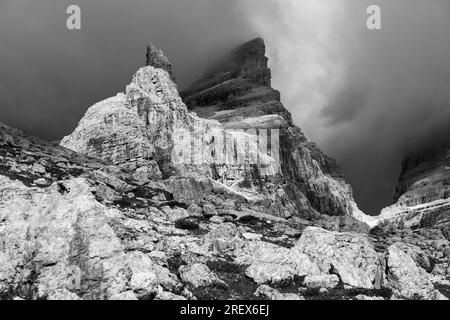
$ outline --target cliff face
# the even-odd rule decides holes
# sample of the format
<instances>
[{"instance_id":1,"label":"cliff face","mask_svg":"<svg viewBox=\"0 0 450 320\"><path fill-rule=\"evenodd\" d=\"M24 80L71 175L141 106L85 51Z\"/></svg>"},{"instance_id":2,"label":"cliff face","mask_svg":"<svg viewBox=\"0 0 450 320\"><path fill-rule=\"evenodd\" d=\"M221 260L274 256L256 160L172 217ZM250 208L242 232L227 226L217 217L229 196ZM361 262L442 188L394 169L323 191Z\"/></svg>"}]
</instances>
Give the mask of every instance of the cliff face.
<instances>
[{"instance_id":1,"label":"cliff face","mask_svg":"<svg viewBox=\"0 0 450 320\"><path fill-rule=\"evenodd\" d=\"M237 48L215 65L207 70L203 77L181 93L183 100L190 110L194 111L201 117L218 120L227 128L236 129L280 129L280 157L284 188L293 199L297 198L300 193L304 195L315 210L321 213L329 215L348 215L363 218L364 216L358 209L353 198L351 187L345 183L343 175L335 160L322 153L316 145L308 141L300 129L293 125L291 115L280 101L280 93L271 87L271 72L268 66L268 59L265 55L265 45L263 40L259 38L242 45ZM371 219L367 217L366 222L373 223Z\"/></svg>"},{"instance_id":2,"label":"cliff face","mask_svg":"<svg viewBox=\"0 0 450 320\"><path fill-rule=\"evenodd\" d=\"M283 117L288 124L292 124L291 116L280 102L280 93L271 88L271 72L268 66L268 59L265 55L265 45L263 39L259 38L242 45L237 48L215 65L207 70L203 77L197 81L188 88L180 93L188 108L202 117L215 119L224 123L230 123L247 118L257 117L269 114L277 114Z\"/></svg>"},{"instance_id":3,"label":"cliff face","mask_svg":"<svg viewBox=\"0 0 450 320\"><path fill-rule=\"evenodd\" d=\"M279 162L275 154L270 154L270 142L277 136L266 135L265 143L269 148L263 148L257 143L261 138L250 132L230 131L219 122L213 119L205 119L189 112L182 100L167 68L170 64L160 50L150 47L155 53L149 53L147 63L155 63L141 69L134 75L132 83L128 85L125 92L97 104L89 109L73 133L63 139L61 145L71 150L107 161L133 172L137 183L143 184L176 176L191 176L208 178L230 191L241 195L246 202L263 204L267 213L283 217L317 215L304 195L294 188L288 192L294 192L298 195L291 199L280 184L281 176ZM280 118L279 126L285 126L285 121ZM262 120L261 125L266 125Z\"/></svg>"},{"instance_id":4,"label":"cliff face","mask_svg":"<svg viewBox=\"0 0 450 320\"><path fill-rule=\"evenodd\" d=\"M393 233L368 234L368 228L349 216L319 215L314 208L328 214L345 214L354 205L351 193L334 161L324 155L292 124L288 113L277 100L262 101L257 94L246 105L259 113L248 117L245 109L227 109L233 117L220 121L200 118L188 112L166 67L156 62L137 71L125 92L92 106L72 134L62 140L62 144L72 150L43 141L0 123L0 299L58 300L105 299L118 300L279 299L303 300L301 292L308 292L307 299L373 299L358 293L381 299L446 299L438 290L448 293L450 243L438 228L428 228L414 232L407 230ZM263 161L257 164L220 162L216 157L221 151L217 144L220 135L232 147L222 151L231 159L246 157L251 145L256 148L249 154ZM251 130L274 129L279 131L280 156L275 155L277 141ZM266 79L249 90L270 89ZM250 129L246 132L225 130L236 127ZM229 95L227 100L240 98ZM278 107L266 109L266 105Z\"/></svg>"},{"instance_id":5,"label":"cliff face","mask_svg":"<svg viewBox=\"0 0 450 320\"><path fill-rule=\"evenodd\" d=\"M443 226L450 225L450 144L444 144L411 155L405 158L402 164L402 169L394 199L397 202L391 207L384 209L380 218L384 224L398 225L411 227L436 226Z\"/></svg>"}]
</instances>

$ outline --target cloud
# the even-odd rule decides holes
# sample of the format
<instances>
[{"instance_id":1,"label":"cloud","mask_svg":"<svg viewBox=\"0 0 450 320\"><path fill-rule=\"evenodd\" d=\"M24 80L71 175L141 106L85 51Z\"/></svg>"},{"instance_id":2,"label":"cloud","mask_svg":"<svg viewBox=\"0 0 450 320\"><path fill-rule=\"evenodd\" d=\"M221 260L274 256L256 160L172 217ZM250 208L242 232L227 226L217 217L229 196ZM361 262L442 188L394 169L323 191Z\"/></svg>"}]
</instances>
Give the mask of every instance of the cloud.
<instances>
[{"instance_id":1,"label":"cloud","mask_svg":"<svg viewBox=\"0 0 450 320\"><path fill-rule=\"evenodd\" d=\"M273 76L273 86L281 91L283 101L307 136L318 143L322 149L339 161L355 190L358 202L364 210L374 213L391 201L403 153L448 136L450 115L448 85L450 78L450 2L446 0L263 0L94 0L62 1L0 0L0 120L46 139L59 139L73 130L79 120L91 105L124 89L134 73L145 61L145 46L150 40L163 49L172 61L180 88L200 76L210 63L237 44L258 36L266 38ZM382 9L382 31L368 31L366 27L366 7L376 2ZM66 30L66 7L75 3L80 5L82 12L82 31Z\"/></svg>"},{"instance_id":2,"label":"cloud","mask_svg":"<svg viewBox=\"0 0 450 320\"><path fill-rule=\"evenodd\" d=\"M405 153L449 136L450 110L450 32L450 2L443 0L422 1L418 0L337 1L333 0L305 0L279 1L271 0L269 6L255 10L251 15L252 24L269 42L272 67L274 74L274 86L281 90L285 104L293 114L296 123L328 153L340 161L363 209L373 214L391 201L402 157ZM375 2L381 7L383 31L369 31L366 27L366 8ZM256 1L245 1L246 6L256 7Z\"/></svg>"},{"instance_id":3,"label":"cloud","mask_svg":"<svg viewBox=\"0 0 450 320\"><path fill-rule=\"evenodd\" d=\"M253 36L245 18L236 9L235 0L226 1L216 0L134 0L124 1L116 0L42 1L22 0L9 1L3 0L0 4L0 89L0 120L46 139L59 139L73 130L79 120L91 105L120 91L130 82L134 72L145 63L145 47L151 41L163 49L172 61L179 85L183 87L202 73L205 66L221 53ZM82 31L69 31L66 27L66 8L73 4L81 5Z\"/></svg>"}]
</instances>

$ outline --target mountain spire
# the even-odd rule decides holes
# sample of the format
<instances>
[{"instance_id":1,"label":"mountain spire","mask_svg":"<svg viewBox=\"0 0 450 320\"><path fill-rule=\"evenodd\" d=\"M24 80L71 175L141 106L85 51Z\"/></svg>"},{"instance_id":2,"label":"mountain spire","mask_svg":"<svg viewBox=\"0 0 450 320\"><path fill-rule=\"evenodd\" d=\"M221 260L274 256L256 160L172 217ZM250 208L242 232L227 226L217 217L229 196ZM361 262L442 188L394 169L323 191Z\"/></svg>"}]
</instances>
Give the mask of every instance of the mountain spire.
<instances>
[{"instance_id":1,"label":"mountain spire","mask_svg":"<svg viewBox=\"0 0 450 320\"><path fill-rule=\"evenodd\" d=\"M152 43L151 43L147 46L146 61L146 66L153 66L151 67L162 69L166 71L170 74L171 79L175 82L175 78L173 74L172 65L170 61L164 54L162 50L158 48Z\"/></svg>"}]
</instances>

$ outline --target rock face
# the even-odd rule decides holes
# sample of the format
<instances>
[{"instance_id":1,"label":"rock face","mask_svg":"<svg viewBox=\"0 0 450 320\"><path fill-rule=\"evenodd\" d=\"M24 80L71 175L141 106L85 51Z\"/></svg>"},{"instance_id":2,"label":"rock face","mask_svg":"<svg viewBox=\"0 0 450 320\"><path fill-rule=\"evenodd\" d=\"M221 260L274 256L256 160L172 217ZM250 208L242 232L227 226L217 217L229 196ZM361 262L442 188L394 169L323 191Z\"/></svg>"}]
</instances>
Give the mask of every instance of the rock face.
<instances>
[{"instance_id":1,"label":"rock face","mask_svg":"<svg viewBox=\"0 0 450 320\"><path fill-rule=\"evenodd\" d=\"M27 135L0 123L0 299L109 300L255 299L260 298L283 300L320 299L377 299L404 298L441 299L448 292L450 243L440 229L396 230L390 233L382 228L374 229L370 233L347 212L338 212L336 208L344 208L351 195L338 174L335 164L305 139L276 101L255 99L248 105L263 111L265 102L279 111L252 118L244 117L233 120L251 128L257 125L269 129L277 122L280 126L280 135L295 144L290 151L284 150L278 170L276 156L259 147L254 150L257 157L268 161L256 166L240 163L218 165L214 154L203 145L212 144L218 130L228 139L249 144L256 136L245 132L228 132L226 128L231 122L200 118L189 112L179 95L165 61L158 52L148 66L139 70L125 91L90 108L76 130L58 146ZM244 75L249 87L267 86L269 79L265 58L253 59L254 54L261 55L261 41L257 39L233 70ZM195 144L209 152L193 153L188 161L180 155ZM246 153L236 142L231 150L234 158ZM182 137L202 137L201 141L176 138L180 127L185 129Z\"/></svg>"},{"instance_id":2,"label":"rock face","mask_svg":"<svg viewBox=\"0 0 450 320\"><path fill-rule=\"evenodd\" d=\"M147 48L146 61L146 66L152 66L158 69L162 69L168 72L172 80L175 82L175 79L173 74L172 65L168 58L166 57L162 51L162 50L158 49L152 42Z\"/></svg>"},{"instance_id":3,"label":"rock face","mask_svg":"<svg viewBox=\"0 0 450 320\"><path fill-rule=\"evenodd\" d=\"M438 291L434 289L433 285L425 271L421 268L417 266L413 258L401 249L401 245L395 244L388 248L387 262L388 274L388 280L390 285L396 293L397 297L407 299L445 299Z\"/></svg>"},{"instance_id":4,"label":"rock face","mask_svg":"<svg viewBox=\"0 0 450 320\"><path fill-rule=\"evenodd\" d=\"M271 88L271 72L267 65L269 60L265 55L265 45L263 40L258 38L240 46L207 71L203 77L181 93L184 101L190 110L194 111L201 117L220 121L226 128L235 129L250 129L261 130L274 129L280 131L280 157L283 180L283 187L286 193L292 201L306 198L308 205L320 213L330 215L346 215L353 216L370 224L374 221L359 211L353 199L351 187L345 183L343 175L336 162L321 152L315 144L309 142L299 128L293 125L290 113L280 102L280 93ZM298 211L305 211L304 199L301 203L296 202Z\"/></svg>"},{"instance_id":5,"label":"rock face","mask_svg":"<svg viewBox=\"0 0 450 320\"><path fill-rule=\"evenodd\" d=\"M337 233L313 227L310 227L305 230L295 248L300 252L304 253L314 262L318 265L322 273L333 273L339 275L344 285L359 288L373 289L376 281L376 277L382 274L381 268L380 257L366 236L349 233Z\"/></svg>"},{"instance_id":6,"label":"rock face","mask_svg":"<svg viewBox=\"0 0 450 320\"><path fill-rule=\"evenodd\" d=\"M353 200L351 188L345 183L335 161L327 157L313 144L309 143L298 128L292 126L289 112L280 104L278 92L270 88L270 72L267 68L264 44L260 38L237 49L219 69L212 69L206 79L197 83L197 87L206 88L202 93L193 93L195 97L184 98L188 104L202 105L220 97L235 113L226 118L202 119L189 112L182 100L172 79L170 63L163 53L152 45L148 49L148 66L139 70L125 92L97 104L90 108L73 133L62 140L61 145L77 152L102 159L133 171L135 180L143 184L155 179L193 175L211 178L223 184L231 192L241 194L246 201L255 201L265 205L273 215L288 218L293 216L318 217L318 212L328 215L346 215L370 222L357 208ZM205 95L211 85L221 90ZM271 129L270 133L260 131L258 135L255 129ZM246 94L245 103L237 102ZM235 130L236 126L250 131ZM179 135L180 129L187 136Z\"/></svg>"},{"instance_id":7,"label":"rock face","mask_svg":"<svg viewBox=\"0 0 450 320\"><path fill-rule=\"evenodd\" d=\"M396 203L392 206L384 209L379 218L381 225L389 225L403 228L438 227L450 236L450 144L444 144L444 145L417 153L408 157L403 161L402 170L396 190L395 199Z\"/></svg>"}]
</instances>

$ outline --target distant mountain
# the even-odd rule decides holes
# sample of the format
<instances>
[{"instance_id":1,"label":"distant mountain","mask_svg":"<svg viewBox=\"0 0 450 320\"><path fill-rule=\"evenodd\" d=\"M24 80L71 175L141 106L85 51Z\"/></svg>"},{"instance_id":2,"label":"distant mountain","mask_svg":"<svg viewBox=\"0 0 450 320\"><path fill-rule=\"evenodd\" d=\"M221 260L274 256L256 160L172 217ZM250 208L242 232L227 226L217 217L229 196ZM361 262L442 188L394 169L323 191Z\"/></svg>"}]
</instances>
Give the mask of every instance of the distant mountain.
<instances>
[{"instance_id":1,"label":"distant mountain","mask_svg":"<svg viewBox=\"0 0 450 320\"><path fill-rule=\"evenodd\" d=\"M405 158L402 164L402 170L396 190L395 199L396 203L392 206L384 209L379 219L381 224L389 224L398 227L408 227L417 228L433 226L441 227L445 233L450 234L450 144L441 144L436 147L426 149L412 154Z\"/></svg>"}]
</instances>

